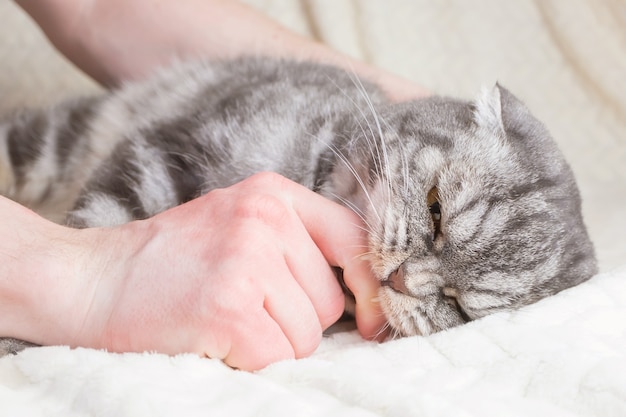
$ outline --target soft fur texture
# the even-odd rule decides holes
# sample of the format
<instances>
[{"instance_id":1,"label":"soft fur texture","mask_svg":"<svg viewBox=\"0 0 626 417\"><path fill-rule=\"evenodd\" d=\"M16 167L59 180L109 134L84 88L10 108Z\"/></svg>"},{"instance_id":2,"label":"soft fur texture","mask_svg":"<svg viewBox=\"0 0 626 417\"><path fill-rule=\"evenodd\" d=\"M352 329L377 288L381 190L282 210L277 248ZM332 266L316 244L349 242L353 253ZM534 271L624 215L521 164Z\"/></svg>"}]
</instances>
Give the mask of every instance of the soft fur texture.
<instances>
[{"instance_id":1,"label":"soft fur texture","mask_svg":"<svg viewBox=\"0 0 626 417\"><path fill-rule=\"evenodd\" d=\"M173 358L156 354L117 354L61 347L36 348L0 358L0 414L11 416L229 416L446 416L626 416L626 269L622 269L626 259L626 140L626 95L622 86L626 67L624 0L518 0L510 2L487 0L433 2L426 0L351 1L244 0L293 29L347 53L400 74L439 93L472 99L480 85L492 85L498 80L517 94L548 127L574 169L583 197L584 213L602 270L607 273L513 313L499 313L434 335L409 337L377 345L361 340L356 333L340 334L325 340L312 358L279 363L255 375L234 371L217 362L186 356ZM54 51L35 25L10 1L0 2L0 109L57 102L62 98L101 90Z\"/></svg>"},{"instance_id":2,"label":"soft fur texture","mask_svg":"<svg viewBox=\"0 0 626 417\"><path fill-rule=\"evenodd\" d=\"M347 206L361 216L369 233L369 257L375 275L381 282L380 303L396 335L425 335L500 311L519 308L588 279L597 271L593 250L581 217L580 199L573 174L546 130L510 92L499 86L485 92L473 103L435 96L403 104L388 104L374 86L366 85L342 69L314 64L245 57L231 62L202 62L178 65L145 82L132 84L106 95L70 102L46 111L21 112L1 124L6 158L0 164L11 167L0 191L19 202L46 213L49 203L58 210L58 202L74 202L65 223L74 227L110 226L146 218L219 187L225 187L261 171L277 172Z\"/></svg>"}]
</instances>

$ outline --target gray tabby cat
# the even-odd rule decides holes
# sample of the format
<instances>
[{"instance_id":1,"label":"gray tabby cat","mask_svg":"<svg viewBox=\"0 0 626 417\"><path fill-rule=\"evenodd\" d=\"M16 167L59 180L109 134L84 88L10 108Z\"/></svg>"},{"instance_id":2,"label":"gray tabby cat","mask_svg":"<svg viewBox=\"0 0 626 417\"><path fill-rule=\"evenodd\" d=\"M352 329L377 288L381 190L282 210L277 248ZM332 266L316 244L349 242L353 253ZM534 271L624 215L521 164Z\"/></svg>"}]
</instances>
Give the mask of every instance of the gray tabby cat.
<instances>
[{"instance_id":1,"label":"gray tabby cat","mask_svg":"<svg viewBox=\"0 0 626 417\"><path fill-rule=\"evenodd\" d=\"M375 86L362 84L343 70L314 64L260 59L244 59L231 62L182 64L166 70L147 82L136 83L97 97L68 102L49 110L21 112L0 124L0 193L51 217L70 211L64 222L71 227L110 226L148 217L219 187L226 187L260 171L275 171L350 208L362 217L369 233L369 258L374 275L381 281L380 302L395 335L427 335L499 311L516 309L586 280L596 272L594 252L582 220L579 194L572 172L546 130L512 94L498 85L472 102L436 97L400 104L389 104Z\"/></svg>"}]
</instances>

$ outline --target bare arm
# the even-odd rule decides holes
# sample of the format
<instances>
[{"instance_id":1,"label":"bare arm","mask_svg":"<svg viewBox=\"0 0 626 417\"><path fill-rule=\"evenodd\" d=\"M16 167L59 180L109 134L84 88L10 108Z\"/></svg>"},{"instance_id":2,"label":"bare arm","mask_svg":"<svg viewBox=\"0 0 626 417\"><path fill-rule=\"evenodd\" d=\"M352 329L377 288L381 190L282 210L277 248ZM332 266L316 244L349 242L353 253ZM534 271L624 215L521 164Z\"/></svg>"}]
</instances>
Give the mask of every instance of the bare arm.
<instances>
[{"instance_id":1,"label":"bare arm","mask_svg":"<svg viewBox=\"0 0 626 417\"><path fill-rule=\"evenodd\" d=\"M75 330L71 328L72 318L63 313L73 309L85 295L79 279L83 272L83 260L90 247L78 231L69 230L43 219L31 211L0 195L0 336L17 338L37 343L58 343L62 340L69 341ZM53 326L53 322L61 322L70 326Z\"/></svg>"},{"instance_id":2,"label":"bare arm","mask_svg":"<svg viewBox=\"0 0 626 417\"><path fill-rule=\"evenodd\" d=\"M323 330L337 320L344 308L343 295L329 264L343 267L346 283L352 288L357 300L357 323L364 336L375 337L385 321L375 301L377 286L372 279L367 262L361 258L366 239L355 214L307 189L275 174L260 174L226 189L215 191L146 220L133 222L115 228L71 229L51 223L12 201L0 196L0 337L12 337L43 345L59 344L107 349L118 352L156 351L169 354L189 352L220 359L233 366L247 370L258 369L277 360L309 356L319 344Z\"/></svg>"},{"instance_id":3,"label":"bare arm","mask_svg":"<svg viewBox=\"0 0 626 417\"><path fill-rule=\"evenodd\" d=\"M375 337L385 322L375 298L378 285L360 255L366 245L359 219L352 212L284 179L265 175L248 180L167 211L148 220L116 228L75 230L53 224L0 196L0 335L24 339L35 343L98 347L118 351L154 350L167 353L190 352L221 358L232 365L253 370L279 359L307 356L318 345L322 331L342 313L343 299L329 264L345 268L344 279L357 298L357 325L365 337ZM163 0L19 0L19 4L33 16L56 46L86 72L107 85L141 77L174 58L205 56L225 58L250 53L312 59L342 65L364 76L381 81L396 100L424 93L419 87L294 34L245 6L222 0L188 0L183 3ZM171 268L184 257L184 270ZM248 30L231 31L233 24ZM260 241L250 246L251 237Z\"/></svg>"},{"instance_id":4,"label":"bare arm","mask_svg":"<svg viewBox=\"0 0 626 417\"><path fill-rule=\"evenodd\" d=\"M364 78L379 82L394 99L401 100L427 95L427 90L403 78L342 54L326 46L294 33L246 5L230 0L185 0L184 4L167 0L16 0L20 5L37 21L54 45L84 71L102 84L112 86L121 82L144 77L156 67L168 64L173 59L187 59L201 56L215 58L230 58L247 54L256 54L304 59L312 59L341 66L355 71Z\"/></svg>"}]
</instances>

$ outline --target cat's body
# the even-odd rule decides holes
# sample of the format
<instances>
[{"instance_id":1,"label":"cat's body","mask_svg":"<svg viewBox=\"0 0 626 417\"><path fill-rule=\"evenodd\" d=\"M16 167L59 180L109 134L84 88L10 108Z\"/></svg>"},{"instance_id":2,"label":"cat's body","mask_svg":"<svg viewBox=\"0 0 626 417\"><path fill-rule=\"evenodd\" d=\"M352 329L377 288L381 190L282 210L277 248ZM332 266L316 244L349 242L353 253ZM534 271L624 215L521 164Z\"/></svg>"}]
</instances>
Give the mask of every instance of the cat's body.
<instances>
[{"instance_id":1,"label":"cat's body","mask_svg":"<svg viewBox=\"0 0 626 417\"><path fill-rule=\"evenodd\" d=\"M260 171L275 171L355 210L364 220L370 234L369 256L374 273L381 282L380 301L392 327L400 335L427 334L499 311L520 307L588 279L596 270L593 249L582 221L579 196L572 173L545 129L514 96L498 85L473 102L434 97L403 104L389 104L373 85L363 85L343 70L311 64L259 59L248 59L223 63L198 63L178 66L150 79L98 97L68 103L47 112L27 112L0 124L0 192L51 217L71 209L65 223L75 227L113 225L147 217L219 187L226 187Z\"/></svg>"}]
</instances>

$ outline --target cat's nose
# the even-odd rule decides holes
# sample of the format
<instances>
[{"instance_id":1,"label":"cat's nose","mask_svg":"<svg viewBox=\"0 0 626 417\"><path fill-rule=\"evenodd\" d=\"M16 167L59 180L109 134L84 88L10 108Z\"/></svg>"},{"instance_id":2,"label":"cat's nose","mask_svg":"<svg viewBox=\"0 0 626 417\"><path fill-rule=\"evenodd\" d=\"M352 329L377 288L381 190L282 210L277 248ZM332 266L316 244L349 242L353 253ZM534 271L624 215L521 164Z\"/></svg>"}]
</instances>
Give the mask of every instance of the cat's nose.
<instances>
[{"instance_id":1,"label":"cat's nose","mask_svg":"<svg viewBox=\"0 0 626 417\"><path fill-rule=\"evenodd\" d=\"M409 291L405 284L404 271L404 265L401 265L398 269L391 273L387 279L381 282L381 285L389 287L396 291L409 296Z\"/></svg>"}]
</instances>

